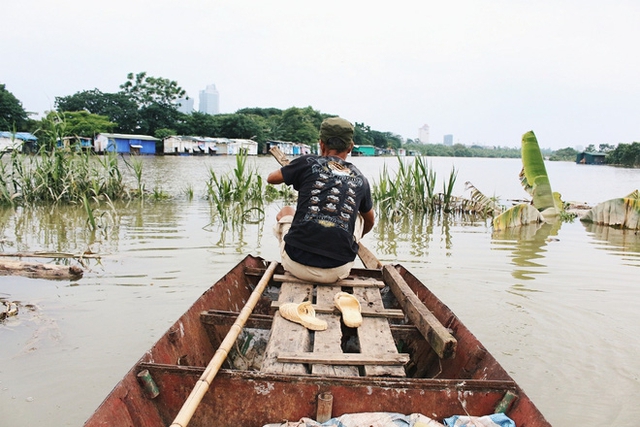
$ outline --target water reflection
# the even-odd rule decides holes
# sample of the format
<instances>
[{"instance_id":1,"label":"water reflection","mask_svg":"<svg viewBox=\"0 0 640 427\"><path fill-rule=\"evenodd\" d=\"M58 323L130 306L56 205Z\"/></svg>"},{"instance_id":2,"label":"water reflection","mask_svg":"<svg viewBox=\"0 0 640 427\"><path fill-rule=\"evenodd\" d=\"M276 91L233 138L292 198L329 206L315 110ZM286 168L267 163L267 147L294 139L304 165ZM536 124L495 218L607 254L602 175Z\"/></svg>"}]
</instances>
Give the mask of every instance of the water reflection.
<instances>
[{"instance_id":1,"label":"water reflection","mask_svg":"<svg viewBox=\"0 0 640 427\"><path fill-rule=\"evenodd\" d=\"M545 268L546 264L542 263L547 251L545 248L550 240L557 235L561 225L560 220L553 223L531 224L524 226L515 227L493 232L492 235L493 250L508 250L513 252L512 259L512 264L516 266L512 273L513 278L523 280L531 280L535 279L535 275L546 274Z\"/></svg>"},{"instance_id":2,"label":"water reflection","mask_svg":"<svg viewBox=\"0 0 640 427\"><path fill-rule=\"evenodd\" d=\"M434 235L434 229L440 225L434 215L422 215L406 216L392 218L381 217L377 219L376 229L377 239L377 244L373 252L383 256L390 256L397 259L399 248L407 248L405 243L409 243L408 249L409 255L419 258L425 257L429 255L429 247ZM449 233L448 229L443 228L441 233ZM450 234L445 239L450 242Z\"/></svg>"},{"instance_id":3,"label":"water reflection","mask_svg":"<svg viewBox=\"0 0 640 427\"><path fill-rule=\"evenodd\" d=\"M634 230L614 228L609 226L590 223L583 223L586 230L594 240L594 244L597 249L606 251L608 253L620 256L626 265L640 267L640 230Z\"/></svg>"},{"instance_id":4,"label":"water reflection","mask_svg":"<svg viewBox=\"0 0 640 427\"><path fill-rule=\"evenodd\" d=\"M391 257L397 258L399 249L407 251L408 259L421 259L429 256L431 246L437 243L437 250L444 248L445 256L450 257L453 252L453 234L452 229L462 226L484 226L484 220L472 215L443 215L435 213L424 215L406 215L389 218L382 216L376 219L377 223L375 227L376 239L376 245L374 252L386 258Z\"/></svg>"}]
</instances>

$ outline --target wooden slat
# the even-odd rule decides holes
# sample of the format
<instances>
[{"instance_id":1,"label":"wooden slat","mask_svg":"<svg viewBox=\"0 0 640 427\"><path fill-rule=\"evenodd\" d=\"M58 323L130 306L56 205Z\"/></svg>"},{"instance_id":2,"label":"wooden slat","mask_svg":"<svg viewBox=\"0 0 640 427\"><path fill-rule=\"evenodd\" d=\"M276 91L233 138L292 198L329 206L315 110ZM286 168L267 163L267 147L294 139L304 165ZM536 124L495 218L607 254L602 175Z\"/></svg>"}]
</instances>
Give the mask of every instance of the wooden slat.
<instances>
[{"instance_id":1,"label":"wooden slat","mask_svg":"<svg viewBox=\"0 0 640 427\"><path fill-rule=\"evenodd\" d=\"M231 326L235 321L238 315L238 312L234 312L218 310L209 310L201 313L200 317L201 321L204 325L223 326ZM252 313L245 324L246 328L266 329L270 329L273 319L273 315L268 315Z\"/></svg>"},{"instance_id":2,"label":"wooden slat","mask_svg":"<svg viewBox=\"0 0 640 427\"><path fill-rule=\"evenodd\" d=\"M278 361L282 362L299 363L323 363L337 365L405 365L411 357L407 354L399 354L401 353L391 354L388 353L375 355L367 355L360 353L324 354L320 353L305 353L281 352L278 356Z\"/></svg>"},{"instance_id":3,"label":"wooden slat","mask_svg":"<svg viewBox=\"0 0 640 427\"><path fill-rule=\"evenodd\" d=\"M314 353L329 354L341 354L342 350L341 346L342 336L341 320L340 315L331 312L324 314L317 314L317 317L327 322L328 326L327 330L323 331L319 331L314 334L314 342L313 349ZM351 366L324 364L312 364L312 374L316 375L333 376L359 376L359 371L357 366ZM336 293L341 291L341 286L320 286L316 288L318 304L326 305L333 304L333 298Z\"/></svg>"},{"instance_id":4,"label":"wooden slat","mask_svg":"<svg viewBox=\"0 0 640 427\"><path fill-rule=\"evenodd\" d=\"M404 319L405 315L403 311L398 309L394 309L374 308L362 307L361 313L363 317L377 317L399 319ZM333 305L321 305L313 304L312 306L317 313L329 314L330 313L338 313L337 308ZM274 301L271 303L271 307L277 310L281 304L279 301ZM319 290L322 287L318 287Z\"/></svg>"},{"instance_id":5,"label":"wooden slat","mask_svg":"<svg viewBox=\"0 0 640 427\"><path fill-rule=\"evenodd\" d=\"M354 287L365 287L374 286L380 288L384 288L385 286L384 282L382 281L371 278L369 279L363 279L349 278L341 280L331 284L314 283L303 280L288 274L278 275L274 275L273 280L277 282L283 282L307 284L314 284L320 286L331 286Z\"/></svg>"},{"instance_id":6,"label":"wooden slat","mask_svg":"<svg viewBox=\"0 0 640 427\"><path fill-rule=\"evenodd\" d=\"M266 349L261 371L269 373L294 374L308 374L306 367L300 363L284 363L278 360L278 354L283 351L288 352L302 352L311 351L311 347L310 332L304 326L287 320L282 317L279 312L275 312L274 318L270 336ZM300 303L311 297L312 286L286 282L282 284L279 296L279 303L293 302Z\"/></svg>"},{"instance_id":7,"label":"wooden slat","mask_svg":"<svg viewBox=\"0 0 640 427\"><path fill-rule=\"evenodd\" d=\"M440 358L454 358L458 341L451 334L431 312L411 289L396 269L390 265L385 265L382 270L385 281L389 286L405 312L410 319L429 343Z\"/></svg>"},{"instance_id":8,"label":"wooden slat","mask_svg":"<svg viewBox=\"0 0 640 427\"><path fill-rule=\"evenodd\" d=\"M372 252L361 243L358 242L359 246L358 256L365 267L369 269L381 269L382 265Z\"/></svg>"},{"instance_id":9,"label":"wooden slat","mask_svg":"<svg viewBox=\"0 0 640 427\"><path fill-rule=\"evenodd\" d=\"M363 323L357 330L360 347L362 355L370 355L374 354L379 355L399 355L387 319L376 317L363 317ZM354 296L359 300L362 307L378 309L384 309L381 296L379 290L374 288L354 288ZM365 365L365 372L367 376L394 376L401 377L406 376L404 368L400 366L387 366L384 364Z\"/></svg>"}]
</instances>

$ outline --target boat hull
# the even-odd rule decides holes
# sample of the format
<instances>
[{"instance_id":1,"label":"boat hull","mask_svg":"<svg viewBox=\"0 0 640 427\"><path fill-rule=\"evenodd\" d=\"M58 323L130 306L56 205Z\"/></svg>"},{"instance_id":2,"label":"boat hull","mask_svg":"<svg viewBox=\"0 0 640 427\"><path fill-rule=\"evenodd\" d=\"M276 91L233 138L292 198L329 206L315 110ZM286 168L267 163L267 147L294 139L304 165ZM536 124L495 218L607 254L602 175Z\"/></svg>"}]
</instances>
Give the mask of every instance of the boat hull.
<instances>
[{"instance_id":1,"label":"boat hull","mask_svg":"<svg viewBox=\"0 0 640 427\"><path fill-rule=\"evenodd\" d=\"M452 333L458 341L456 355L449 359L440 359L427 348L426 342L410 324L393 326L394 333L412 355L414 369L421 377L407 378L379 377L337 377L317 375L289 375L237 369L227 366L218 373L190 421L189 426L234 426L257 427L286 420L296 421L304 417L315 418L318 394L331 393L333 397L332 416L362 412L420 413L439 421L453 415L487 415L502 407L518 427L546 427L550 425L522 390L450 310L418 280L401 266L395 266L412 290L429 309ZM150 427L170 425L232 324L233 315L242 309L265 268L263 259L248 256L200 297L196 302L138 362L125 376L86 423L86 427L107 426L131 426ZM246 327L268 329L273 319L268 289L247 323ZM154 398L137 375L146 371L158 393ZM381 277L380 271L360 271L373 277Z\"/></svg>"}]
</instances>

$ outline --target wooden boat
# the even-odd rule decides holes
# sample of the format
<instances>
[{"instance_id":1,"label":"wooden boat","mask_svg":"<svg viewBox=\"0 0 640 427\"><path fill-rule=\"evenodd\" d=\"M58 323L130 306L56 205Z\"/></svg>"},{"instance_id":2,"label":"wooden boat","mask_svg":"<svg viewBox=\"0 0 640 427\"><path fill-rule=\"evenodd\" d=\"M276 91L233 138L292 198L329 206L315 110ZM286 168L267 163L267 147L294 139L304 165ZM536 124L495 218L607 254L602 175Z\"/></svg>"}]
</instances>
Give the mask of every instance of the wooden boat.
<instances>
[{"instance_id":1,"label":"wooden boat","mask_svg":"<svg viewBox=\"0 0 640 427\"><path fill-rule=\"evenodd\" d=\"M400 264L371 269L353 269L349 278L330 285L319 285L301 281L287 274L277 262L268 263L261 258L248 256L200 297L135 365L116 386L86 423L85 427L106 426L127 426L150 427L174 425L259 427L271 423L308 418L334 417L349 413L373 412L420 413L438 421L454 415L480 416L502 411L520 427L545 427L550 425L524 392L446 305ZM283 318L278 311L279 304L312 300L317 318L327 320L328 330L314 332ZM346 290L360 299L363 324L357 328L346 328L333 304L333 294ZM230 335L234 343L222 356L219 368L185 421L171 423L200 385ZM332 397L332 404L328 409L319 398ZM240 328L237 320L244 312L248 316Z\"/></svg>"}]
</instances>

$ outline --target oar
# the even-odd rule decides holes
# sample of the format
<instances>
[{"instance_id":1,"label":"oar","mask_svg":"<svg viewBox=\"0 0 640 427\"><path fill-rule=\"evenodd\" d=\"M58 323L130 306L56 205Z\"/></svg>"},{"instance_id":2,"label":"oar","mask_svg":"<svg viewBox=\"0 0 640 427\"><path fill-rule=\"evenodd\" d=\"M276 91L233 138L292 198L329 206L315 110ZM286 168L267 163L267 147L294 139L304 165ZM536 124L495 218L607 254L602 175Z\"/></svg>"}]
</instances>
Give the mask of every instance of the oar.
<instances>
[{"instance_id":1,"label":"oar","mask_svg":"<svg viewBox=\"0 0 640 427\"><path fill-rule=\"evenodd\" d=\"M369 269L381 269L382 265L372 252L367 248L360 242L358 242L359 247L358 256L362 262L365 267ZM277 146L273 146L269 151L282 167L283 166L289 163L289 159L286 156Z\"/></svg>"},{"instance_id":2,"label":"oar","mask_svg":"<svg viewBox=\"0 0 640 427\"><path fill-rule=\"evenodd\" d=\"M271 278L278 263L274 260L269 266L251 294L245 305L239 314L237 319L228 332L220 346L212 358L207 367L189 395L170 427L186 427L188 424L223 363L227 357L229 351L235 343L247 320L255 307Z\"/></svg>"}]
</instances>

